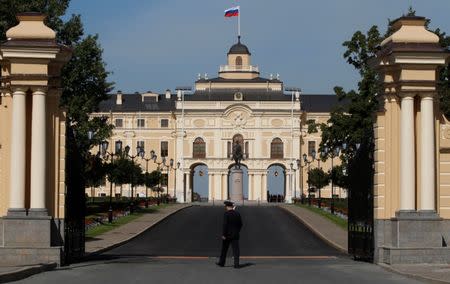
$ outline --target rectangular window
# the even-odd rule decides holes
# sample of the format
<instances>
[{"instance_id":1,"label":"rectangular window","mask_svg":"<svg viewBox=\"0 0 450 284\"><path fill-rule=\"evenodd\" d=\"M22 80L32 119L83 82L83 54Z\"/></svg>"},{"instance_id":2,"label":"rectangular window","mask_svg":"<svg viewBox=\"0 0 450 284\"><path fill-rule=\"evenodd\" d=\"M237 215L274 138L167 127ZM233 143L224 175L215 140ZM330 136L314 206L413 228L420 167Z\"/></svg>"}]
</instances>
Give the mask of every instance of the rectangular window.
<instances>
[{"instance_id":1,"label":"rectangular window","mask_svg":"<svg viewBox=\"0 0 450 284\"><path fill-rule=\"evenodd\" d=\"M142 150L145 150L145 142L143 141L137 141L137 147ZM137 154L139 154L138 152Z\"/></svg>"},{"instance_id":2,"label":"rectangular window","mask_svg":"<svg viewBox=\"0 0 450 284\"><path fill-rule=\"evenodd\" d=\"M169 127L169 120L167 119L161 119L161 128L165 128Z\"/></svg>"},{"instance_id":3,"label":"rectangular window","mask_svg":"<svg viewBox=\"0 0 450 284\"><path fill-rule=\"evenodd\" d=\"M231 158L232 156L232 148L231 144L232 146L231 142L227 142L227 158Z\"/></svg>"},{"instance_id":4,"label":"rectangular window","mask_svg":"<svg viewBox=\"0 0 450 284\"><path fill-rule=\"evenodd\" d=\"M308 155L311 156L312 156L313 151L315 151L316 147L316 141L308 141Z\"/></svg>"},{"instance_id":5,"label":"rectangular window","mask_svg":"<svg viewBox=\"0 0 450 284\"><path fill-rule=\"evenodd\" d=\"M168 155L168 142L166 141L161 141L161 157L167 157Z\"/></svg>"},{"instance_id":6,"label":"rectangular window","mask_svg":"<svg viewBox=\"0 0 450 284\"><path fill-rule=\"evenodd\" d=\"M145 119L138 119L137 122L137 126L138 128L142 128L145 127Z\"/></svg>"},{"instance_id":7,"label":"rectangular window","mask_svg":"<svg viewBox=\"0 0 450 284\"><path fill-rule=\"evenodd\" d=\"M118 129L119 128L123 127L123 119L115 119L115 125Z\"/></svg>"}]
</instances>

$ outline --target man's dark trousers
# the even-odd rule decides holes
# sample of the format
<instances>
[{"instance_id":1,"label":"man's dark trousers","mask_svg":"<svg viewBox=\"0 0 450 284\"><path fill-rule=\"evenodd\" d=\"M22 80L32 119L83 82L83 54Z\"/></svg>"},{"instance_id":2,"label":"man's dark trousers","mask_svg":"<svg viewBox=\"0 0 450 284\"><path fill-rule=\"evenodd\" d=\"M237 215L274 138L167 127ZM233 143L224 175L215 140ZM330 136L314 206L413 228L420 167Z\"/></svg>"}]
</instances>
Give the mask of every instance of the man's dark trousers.
<instances>
[{"instance_id":1,"label":"man's dark trousers","mask_svg":"<svg viewBox=\"0 0 450 284\"><path fill-rule=\"evenodd\" d=\"M224 265L227 253L230 244L230 242L232 247L234 260L234 267L239 267L239 259L240 255L239 240L237 239L224 239L222 243L222 248L221 255L219 261L219 265Z\"/></svg>"}]
</instances>

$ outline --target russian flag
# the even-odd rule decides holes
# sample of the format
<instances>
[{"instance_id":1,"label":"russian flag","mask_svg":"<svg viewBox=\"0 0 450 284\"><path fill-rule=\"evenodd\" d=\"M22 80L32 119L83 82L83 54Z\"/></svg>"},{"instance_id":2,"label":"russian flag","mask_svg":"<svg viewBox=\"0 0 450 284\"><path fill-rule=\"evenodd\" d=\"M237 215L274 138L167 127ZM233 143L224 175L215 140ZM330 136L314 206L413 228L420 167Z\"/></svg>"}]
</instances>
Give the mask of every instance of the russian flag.
<instances>
[{"instance_id":1,"label":"russian flag","mask_svg":"<svg viewBox=\"0 0 450 284\"><path fill-rule=\"evenodd\" d=\"M237 7L233 7L229 9L225 10L225 17L234 17L239 16L240 6L235 6Z\"/></svg>"}]
</instances>

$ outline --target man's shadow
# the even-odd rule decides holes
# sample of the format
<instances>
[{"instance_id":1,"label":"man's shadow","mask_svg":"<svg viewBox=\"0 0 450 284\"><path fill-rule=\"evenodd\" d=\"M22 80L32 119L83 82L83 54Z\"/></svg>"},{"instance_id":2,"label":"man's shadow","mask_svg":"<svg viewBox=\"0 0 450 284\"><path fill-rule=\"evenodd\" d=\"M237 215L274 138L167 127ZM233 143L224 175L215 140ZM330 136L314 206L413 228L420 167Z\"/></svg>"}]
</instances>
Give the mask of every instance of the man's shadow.
<instances>
[{"instance_id":1,"label":"man's shadow","mask_svg":"<svg viewBox=\"0 0 450 284\"><path fill-rule=\"evenodd\" d=\"M244 263L239 265L239 269L245 268L248 267L253 266L256 264L252 263Z\"/></svg>"}]
</instances>

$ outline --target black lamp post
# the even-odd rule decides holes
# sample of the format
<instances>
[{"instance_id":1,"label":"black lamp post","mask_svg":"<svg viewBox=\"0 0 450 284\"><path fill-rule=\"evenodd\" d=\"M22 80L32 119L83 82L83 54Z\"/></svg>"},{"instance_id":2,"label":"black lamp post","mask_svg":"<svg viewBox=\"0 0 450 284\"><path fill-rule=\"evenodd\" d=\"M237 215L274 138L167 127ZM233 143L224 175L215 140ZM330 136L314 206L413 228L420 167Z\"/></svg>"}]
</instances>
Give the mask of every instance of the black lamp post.
<instances>
[{"instance_id":1,"label":"black lamp post","mask_svg":"<svg viewBox=\"0 0 450 284\"><path fill-rule=\"evenodd\" d=\"M157 162L157 154L156 156L155 151L152 150L150 153L151 154L151 158L153 161L153 162L157 164L157 170L162 172L161 169L160 165L162 164L164 168L165 165L166 159L165 157L162 157L162 161L161 162ZM157 203L158 207L160 204L160 194L161 184L161 180L160 178L159 185L158 194Z\"/></svg>"},{"instance_id":2,"label":"black lamp post","mask_svg":"<svg viewBox=\"0 0 450 284\"><path fill-rule=\"evenodd\" d=\"M337 157L340 155L341 147L337 146L330 154L331 154L331 173L332 173L334 168L334 164L333 162L335 157ZM334 214L335 210L334 195L334 188L333 175L331 178L331 204L330 209L332 214ZM345 151L347 147L347 145L348 144L344 143L342 145L342 150L344 150ZM327 151L328 149L326 146L325 150Z\"/></svg>"},{"instance_id":3,"label":"black lamp post","mask_svg":"<svg viewBox=\"0 0 450 284\"><path fill-rule=\"evenodd\" d=\"M109 156L111 159L111 164L113 164L114 160L114 156L119 155L121 154L122 150L122 143L120 140L115 142L115 152L111 153L107 151L109 145L109 141L103 141L100 146L101 148L100 150L101 156L106 158L107 160ZM109 201L108 218L108 222L112 224L113 218L112 197L113 191L113 183L110 179L110 192Z\"/></svg>"},{"instance_id":4,"label":"black lamp post","mask_svg":"<svg viewBox=\"0 0 450 284\"><path fill-rule=\"evenodd\" d=\"M173 195L174 199L176 197L177 187L177 169L181 168L180 167L180 163L179 161L175 167L174 166L175 161L172 159L170 159L169 162L169 173L170 175L170 170L174 170L174 176L173 191ZM169 185L167 182L167 194L169 194ZM169 176L167 176L167 180L169 180Z\"/></svg>"},{"instance_id":5,"label":"black lamp post","mask_svg":"<svg viewBox=\"0 0 450 284\"><path fill-rule=\"evenodd\" d=\"M318 164L318 168L320 169L320 162L322 158L323 158L325 153L321 151L320 153L319 151L319 155L316 159L317 153L314 149L311 154L312 154L312 161L317 160ZM318 207L321 208L321 190L319 187L318 191L319 195L318 200Z\"/></svg>"},{"instance_id":6,"label":"black lamp post","mask_svg":"<svg viewBox=\"0 0 450 284\"><path fill-rule=\"evenodd\" d=\"M301 160L300 159L296 159L295 161L297 166L297 168L296 168L299 172L300 175L302 175L302 171L303 167L301 164ZM300 185L300 195L301 203L303 203L303 187L302 180L300 177L299 181ZM294 178L295 188L295 193L296 191L296 177Z\"/></svg>"},{"instance_id":7,"label":"black lamp post","mask_svg":"<svg viewBox=\"0 0 450 284\"><path fill-rule=\"evenodd\" d=\"M134 183L134 171L131 171L131 198L130 209L130 213L133 214L134 212ZM139 156L140 156L140 151L141 153L142 149L140 146L137 146L136 151L137 149L137 154L135 155L134 156L129 154L131 148L127 145L125 148L125 154L132 160L133 166L134 164L134 159Z\"/></svg>"},{"instance_id":8,"label":"black lamp post","mask_svg":"<svg viewBox=\"0 0 450 284\"><path fill-rule=\"evenodd\" d=\"M307 154L303 154L303 159L306 167L307 165L308 167L308 174L310 170L310 164L314 161L314 157L313 158L310 162L309 159L308 161ZM308 179L308 205L311 206L311 189L309 177ZM315 151L313 151L314 156L315 154Z\"/></svg>"},{"instance_id":9,"label":"black lamp post","mask_svg":"<svg viewBox=\"0 0 450 284\"><path fill-rule=\"evenodd\" d=\"M148 174L148 162L153 159L151 158L145 158L145 151L146 150L142 149L141 150L139 153L140 157L144 160L145 160L146 164L146 177ZM149 205L148 200L148 191L147 182L145 185L146 192L145 207L146 208L148 208Z\"/></svg>"},{"instance_id":10,"label":"black lamp post","mask_svg":"<svg viewBox=\"0 0 450 284\"><path fill-rule=\"evenodd\" d=\"M169 162L170 170L174 170L174 199L176 196L176 174L177 168L178 170L180 166L180 162L177 162L176 166L174 166L174 159L170 159Z\"/></svg>"}]
</instances>

